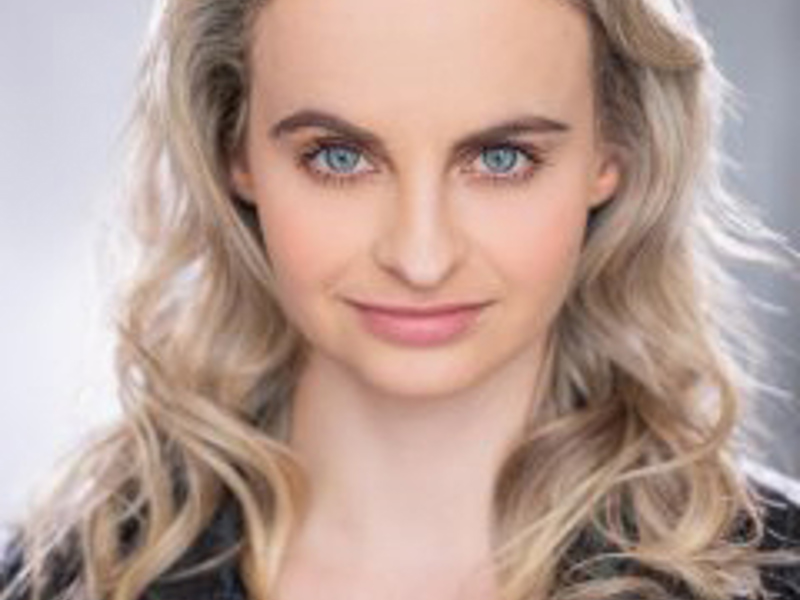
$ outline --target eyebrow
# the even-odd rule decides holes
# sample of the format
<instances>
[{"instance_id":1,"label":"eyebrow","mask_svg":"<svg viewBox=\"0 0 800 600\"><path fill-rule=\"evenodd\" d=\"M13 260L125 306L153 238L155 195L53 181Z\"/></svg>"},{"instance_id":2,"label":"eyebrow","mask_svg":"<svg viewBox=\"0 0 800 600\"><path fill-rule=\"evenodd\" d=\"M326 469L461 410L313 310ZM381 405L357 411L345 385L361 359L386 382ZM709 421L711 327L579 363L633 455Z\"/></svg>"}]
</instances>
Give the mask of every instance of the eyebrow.
<instances>
[{"instance_id":1,"label":"eyebrow","mask_svg":"<svg viewBox=\"0 0 800 600\"><path fill-rule=\"evenodd\" d=\"M314 109L301 109L280 120L270 130L270 137L276 139L304 128L315 127L330 130L351 138L385 155L387 154L384 142L375 134L369 130L328 112ZM470 133L452 144L450 151L454 156L469 148L484 145L489 145L512 136L528 133L564 133L570 130L570 126L566 123L538 115L525 114Z\"/></svg>"}]
</instances>

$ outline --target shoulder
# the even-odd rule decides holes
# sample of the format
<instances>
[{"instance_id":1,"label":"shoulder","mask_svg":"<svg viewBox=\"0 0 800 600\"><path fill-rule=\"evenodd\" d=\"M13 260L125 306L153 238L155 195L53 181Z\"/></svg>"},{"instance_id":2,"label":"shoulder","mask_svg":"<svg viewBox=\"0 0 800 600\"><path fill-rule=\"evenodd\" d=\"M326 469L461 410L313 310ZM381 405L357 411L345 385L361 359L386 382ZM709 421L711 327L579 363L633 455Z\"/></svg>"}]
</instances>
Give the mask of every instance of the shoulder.
<instances>
[{"instance_id":1,"label":"shoulder","mask_svg":"<svg viewBox=\"0 0 800 600\"><path fill-rule=\"evenodd\" d=\"M242 526L239 510L230 499L225 499L220 505L211 521L185 553L160 577L152 583L141 600L178 600L201 598L208 600L246 600L247 594L239 572L239 539Z\"/></svg>"},{"instance_id":2,"label":"shoulder","mask_svg":"<svg viewBox=\"0 0 800 600\"><path fill-rule=\"evenodd\" d=\"M800 600L800 482L765 466L750 463L742 471L755 494L763 525L763 535L758 549L765 552L784 550L797 553L795 561L784 564L761 566L760 571L763 584L768 594L767 600ZM572 570L582 579L588 577L604 578L611 574L631 574L654 579L670 593L672 598L697 600L683 582L677 581L665 573L627 558L614 558L619 548L608 541L603 534L591 526L581 530L566 554L562 566L562 575ZM743 542L743 535L747 530L745 520L741 527L732 537L731 541Z\"/></svg>"},{"instance_id":3,"label":"shoulder","mask_svg":"<svg viewBox=\"0 0 800 600\"><path fill-rule=\"evenodd\" d=\"M27 567L23 528L19 526L0 526L0 599L5 600L28 600L31 596L30 584L25 572ZM78 582L81 569L81 556L74 536L66 536L65 540L45 557L43 568L43 577L41 581L41 599L58 598L67 591L73 590Z\"/></svg>"},{"instance_id":4,"label":"shoulder","mask_svg":"<svg viewBox=\"0 0 800 600\"><path fill-rule=\"evenodd\" d=\"M749 462L742 464L743 469L756 492L763 510L764 532L761 548L766 551L777 550L791 550L798 553L798 560L791 564L762 567L762 578L765 586L772 596L773 600L800 600L800 481L760 464Z\"/></svg>"},{"instance_id":5,"label":"shoulder","mask_svg":"<svg viewBox=\"0 0 800 600\"><path fill-rule=\"evenodd\" d=\"M785 500L796 507L800 505L800 480L794 478L768 466L750 459L741 458L738 462L740 468L745 475L754 485L765 490L767 494L782 496Z\"/></svg>"},{"instance_id":6,"label":"shoulder","mask_svg":"<svg viewBox=\"0 0 800 600\"><path fill-rule=\"evenodd\" d=\"M800 548L800 481L767 466L750 461L743 461L740 466L758 497L759 503L763 509L765 528L764 546L768 549L789 547L794 548Z\"/></svg>"},{"instance_id":7,"label":"shoulder","mask_svg":"<svg viewBox=\"0 0 800 600\"><path fill-rule=\"evenodd\" d=\"M9 593L9 600L22 600L28 597L23 590L14 590L16 581L22 570L24 562L20 534L18 530L9 526L0 527L0 597L4 597L5 594Z\"/></svg>"},{"instance_id":8,"label":"shoulder","mask_svg":"<svg viewBox=\"0 0 800 600\"><path fill-rule=\"evenodd\" d=\"M191 598L202 598L206 600L245 600L244 588L238 575L235 544L239 526L234 511L228 508L220 511L184 554L145 589L138 600L185 600ZM31 600L32 595L29 581L22 576L27 566L26 556L28 552L24 543L23 529L18 526L0 526L0 600ZM82 590L81 581L83 577L81 555L77 538L68 536L67 542L54 549L45 562L43 587L41 596L42 600L54 600L64 597L84 597L81 592L78 596L71 596L72 591ZM122 540L127 541L128 536L135 534L134 528L124 526Z\"/></svg>"}]
</instances>

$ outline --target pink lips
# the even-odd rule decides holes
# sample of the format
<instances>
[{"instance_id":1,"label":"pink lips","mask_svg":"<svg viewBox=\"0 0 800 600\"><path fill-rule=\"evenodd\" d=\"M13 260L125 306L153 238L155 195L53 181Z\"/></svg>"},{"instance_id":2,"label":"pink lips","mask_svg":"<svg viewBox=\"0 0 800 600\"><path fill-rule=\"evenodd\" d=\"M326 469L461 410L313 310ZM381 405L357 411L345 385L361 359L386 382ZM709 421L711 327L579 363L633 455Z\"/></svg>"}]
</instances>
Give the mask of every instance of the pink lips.
<instances>
[{"instance_id":1,"label":"pink lips","mask_svg":"<svg viewBox=\"0 0 800 600\"><path fill-rule=\"evenodd\" d=\"M414 307L387 307L353 303L357 309L366 328L375 335L390 342L423 346L439 344L452 340L470 327L487 304L453 305L420 308Z\"/></svg>"}]
</instances>

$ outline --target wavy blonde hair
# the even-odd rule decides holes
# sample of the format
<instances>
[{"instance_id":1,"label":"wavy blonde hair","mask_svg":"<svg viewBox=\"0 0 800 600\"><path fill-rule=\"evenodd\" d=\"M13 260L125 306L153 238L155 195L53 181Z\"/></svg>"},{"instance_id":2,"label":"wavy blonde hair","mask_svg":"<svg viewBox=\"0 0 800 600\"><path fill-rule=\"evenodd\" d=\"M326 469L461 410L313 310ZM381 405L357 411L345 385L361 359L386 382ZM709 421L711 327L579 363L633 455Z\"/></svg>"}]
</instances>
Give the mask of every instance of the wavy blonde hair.
<instances>
[{"instance_id":1,"label":"wavy blonde hair","mask_svg":"<svg viewBox=\"0 0 800 600\"><path fill-rule=\"evenodd\" d=\"M774 262L782 243L722 187L718 136L728 90L686 4L677 0L563 0L584 11L593 39L599 127L625 160L625 181L613 200L591 213L583 253L571 291L551 330L543 385L547 398L506 460L495 484L493 537L495 568L503 600L590 600L631 592L659 598L674 593L676 582L704 598L723 599L740 592L758 598L764 591L756 568L770 557L757 549L765 531L757 493L735 465L737 423L754 386L751 357L734 353L732 343L752 345L755 333L737 296L743 295L721 264L726 255ZM253 209L232 194L227 167L241 140L248 117L251 26L263 0L166 0L142 59L135 107L127 130L131 151L130 225L140 250L136 267L118 301L116 366L123 417L92 441L24 527L25 566L12 587L30 586L34 599L49 593L48 569L64 547L78 551L70 597L135 600L184 556L225 502L234 504L242 519L229 555L236 556L247 592L255 600L271 599L288 541L308 502L308 481L287 442L293 386L308 350L278 305L265 244ZM588 540L600 551L587 558L572 553ZM625 564L639 565L652 576L640 577Z\"/></svg>"}]
</instances>

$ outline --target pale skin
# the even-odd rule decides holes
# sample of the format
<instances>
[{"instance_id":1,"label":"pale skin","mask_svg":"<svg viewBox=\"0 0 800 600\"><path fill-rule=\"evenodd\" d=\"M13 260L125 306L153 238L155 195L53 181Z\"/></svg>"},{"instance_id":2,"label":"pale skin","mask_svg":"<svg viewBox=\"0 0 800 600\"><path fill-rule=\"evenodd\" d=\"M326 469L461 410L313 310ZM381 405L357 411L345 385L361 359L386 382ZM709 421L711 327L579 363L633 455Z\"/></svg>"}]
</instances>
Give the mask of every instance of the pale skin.
<instances>
[{"instance_id":1,"label":"pale skin","mask_svg":"<svg viewBox=\"0 0 800 600\"><path fill-rule=\"evenodd\" d=\"M257 208L285 311L314 349L297 389L290 442L307 469L313 492L308 516L294 539L278 591L279 600L389 599L444 600L491 598L493 583L476 570L489 561L492 487L501 462L532 406L548 329L562 305L580 253L588 211L613 197L622 171L612 150L598 137L591 76L591 49L585 16L562 0L335 0L275 0L261 10L255 28L250 115L243 147L231 166L231 182L238 194ZM363 327L347 298L406 305L473 300L493 300L472 332L456 342L426 349L379 340ZM304 108L324 111L370 132L383 143L379 149L319 124L270 134L277 122ZM505 134L487 150L477 146L453 155L452 145L467 135L522 116L534 117L530 130ZM308 167L340 178L344 185L327 184L297 163L315 140L339 148L339 163L330 149L314 156ZM532 161L519 148L530 148L544 163Z\"/></svg>"}]
</instances>

